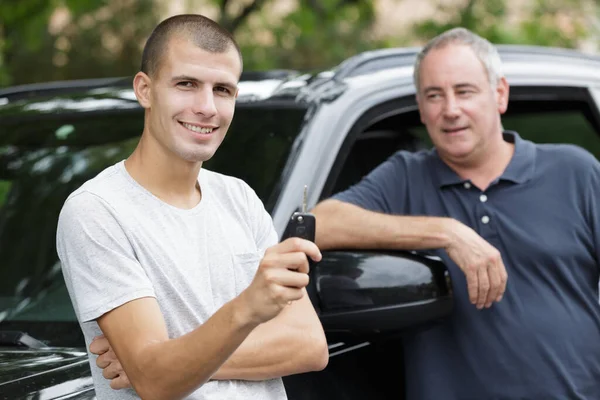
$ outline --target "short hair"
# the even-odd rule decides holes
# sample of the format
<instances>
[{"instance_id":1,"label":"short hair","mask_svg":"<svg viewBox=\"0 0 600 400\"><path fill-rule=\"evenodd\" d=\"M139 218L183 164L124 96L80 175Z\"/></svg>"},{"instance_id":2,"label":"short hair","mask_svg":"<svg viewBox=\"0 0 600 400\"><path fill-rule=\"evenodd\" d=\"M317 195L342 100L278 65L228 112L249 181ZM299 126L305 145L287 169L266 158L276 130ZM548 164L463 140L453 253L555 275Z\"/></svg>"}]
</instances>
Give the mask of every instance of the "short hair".
<instances>
[{"instance_id":1,"label":"short hair","mask_svg":"<svg viewBox=\"0 0 600 400\"><path fill-rule=\"evenodd\" d=\"M413 77L413 81L418 93L420 89L419 76L420 78L420 66L423 60L430 51L434 49L440 49L452 44L466 45L472 49L476 56L484 66L491 86L495 88L499 79L504 77L501 60L496 47L487 40L464 28L460 27L451 29L437 36L426 44L417 56L414 68Z\"/></svg>"},{"instance_id":2,"label":"short hair","mask_svg":"<svg viewBox=\"0 0 600 400\"><path fill-rule=\"evenodd\" d=\"M231 34L214 21L202 15L196 14L183 14L170 17L162 21L154 28L145 45L142 56L141 71L150 76L152 76L159 71L161 62L166 53L166 48L171 38L177 35L188 39L195 45L202 49L212 53L224 53L233 47L238 53L240 60L240 65L243 66L243 62L240 48Z\"/></svg>"}]
</instances>

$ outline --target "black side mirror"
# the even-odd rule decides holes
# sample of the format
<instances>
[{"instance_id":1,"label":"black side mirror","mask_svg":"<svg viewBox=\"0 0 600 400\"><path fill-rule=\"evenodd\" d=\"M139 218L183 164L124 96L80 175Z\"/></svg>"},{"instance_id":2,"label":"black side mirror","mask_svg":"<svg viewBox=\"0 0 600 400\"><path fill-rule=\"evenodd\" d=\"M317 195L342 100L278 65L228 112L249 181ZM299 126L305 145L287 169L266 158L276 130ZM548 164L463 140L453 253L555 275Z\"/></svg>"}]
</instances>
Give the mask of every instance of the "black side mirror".
<instances>
[{"instance_id":1,"label":"black side mirror","mask_svg":"<svg viewBox=\"0 0 600 400\"><path fill-rule=\"evenodd\" d=\"M437 258L419 255L410 252L380 251L332 251L323 253L323 260L311 268L311 282L308 291L326 333L356 334L391 333L421 326L449 315L453 308L453 302L450 279L446 267L442 261Z\"/></svg>"}]
</instances>

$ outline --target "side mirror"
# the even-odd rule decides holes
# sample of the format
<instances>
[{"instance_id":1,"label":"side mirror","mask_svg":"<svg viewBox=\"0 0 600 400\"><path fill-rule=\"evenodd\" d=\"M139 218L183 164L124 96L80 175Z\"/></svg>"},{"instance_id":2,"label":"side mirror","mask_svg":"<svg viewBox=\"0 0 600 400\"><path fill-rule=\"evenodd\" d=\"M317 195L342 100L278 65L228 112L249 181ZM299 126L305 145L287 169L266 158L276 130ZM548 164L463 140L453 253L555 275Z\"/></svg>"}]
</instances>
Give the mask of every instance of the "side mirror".
<instances>
[{"instance_id":1,"label":"side mirror","mask_svg":"<svg viewBox=\"0 0 600 400\"><path fill-rule=\"evenodd\" d=\"M420 326L447 316L452 312L453 300L450 280L446 266L439 258L419 255L409 252L383 251L331 251L323 253L323 260L312 267L309 294L326 333L355 334L391 333Z\"/></svg>"}]
</instances>

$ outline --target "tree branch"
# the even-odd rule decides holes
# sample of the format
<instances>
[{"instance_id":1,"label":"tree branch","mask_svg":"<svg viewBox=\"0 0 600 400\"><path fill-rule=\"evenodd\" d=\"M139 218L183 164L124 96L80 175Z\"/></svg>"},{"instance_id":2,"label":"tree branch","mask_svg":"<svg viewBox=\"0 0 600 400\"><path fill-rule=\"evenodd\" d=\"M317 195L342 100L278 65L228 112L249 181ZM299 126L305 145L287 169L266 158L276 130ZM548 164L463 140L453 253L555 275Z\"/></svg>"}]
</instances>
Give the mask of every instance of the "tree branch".
<instances>
[{"instance_id":1,"label":"tree branch","mask_svg":"<svg viewBox=\"0 0 600 400\"><path fill-rule=\"evenodd\" d=\"M251 13L261 8L263 4L264 4L266 0L255 0L243 9L241 13L231 20L227 19L228 24L227 29L228 27L229 32L233 34L236 29L244 22ZM228 0L223 0L225 4Z\"/></svg>"},{"instance_id":2,"label":"tree branch","mask_svg":"<svg viewBox=\"0 0 600 400\"><path fill-rule=\"evenodd\" d=\"M229 0L222 0L220 7L221 19L227 18L226 17L226 10L229 3Z\"/></svg>"}]
</instances>

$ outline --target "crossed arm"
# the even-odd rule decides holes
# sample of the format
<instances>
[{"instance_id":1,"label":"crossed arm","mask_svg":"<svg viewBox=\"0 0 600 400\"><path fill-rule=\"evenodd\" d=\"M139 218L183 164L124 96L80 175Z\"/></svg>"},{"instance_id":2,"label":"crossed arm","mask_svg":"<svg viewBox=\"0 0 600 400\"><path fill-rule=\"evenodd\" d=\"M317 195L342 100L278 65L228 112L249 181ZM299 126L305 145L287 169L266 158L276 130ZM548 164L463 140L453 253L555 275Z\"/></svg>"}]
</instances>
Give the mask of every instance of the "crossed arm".
<instances>
[{"instance_id":1,"label":"crossed arm","mask_svg":"<svg viewBox=\"0 0 600 400\"><path fill-rule=\"evenodd\" d=\"M174 339L169 339L163 317L155 298L142 298L127 303L103 315L97 321L105 337L92 343L89 350L98 355L97 363L114 389L132 386L141 397L151 399L167 399L184 397L210 379L264 380L291 374L323 369L328 363L327 343L319 321L304 288L308 280L306 256L304 252L290 253L285 247L312 246L312 250L304 250L314 258L320 257L313 243L289 240L273 247L284 250L282 254L273 254L281 250L274 250L261 261L261 265L250 287L220 309L204 323L190 333ZM285 268L298 267L298 272Z\"/></svg>"}]
</instances>

